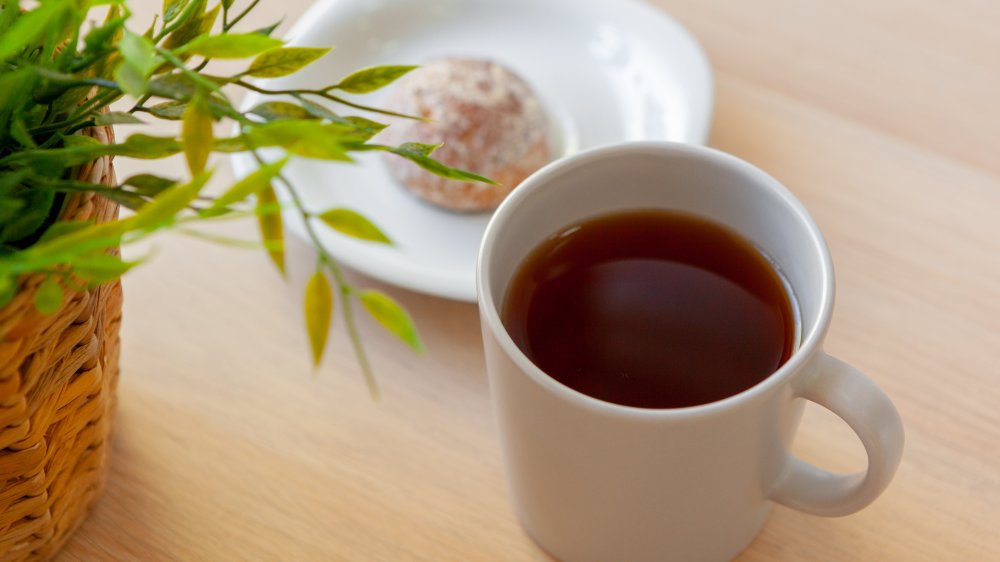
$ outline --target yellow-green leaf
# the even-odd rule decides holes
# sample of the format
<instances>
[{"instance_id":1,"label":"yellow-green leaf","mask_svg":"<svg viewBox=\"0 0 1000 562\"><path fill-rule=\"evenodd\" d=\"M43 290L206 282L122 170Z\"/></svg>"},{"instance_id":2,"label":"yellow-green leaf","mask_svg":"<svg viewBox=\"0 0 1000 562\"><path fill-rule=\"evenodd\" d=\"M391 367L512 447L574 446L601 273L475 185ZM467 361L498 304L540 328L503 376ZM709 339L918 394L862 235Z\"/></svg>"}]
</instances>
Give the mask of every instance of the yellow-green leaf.
<instances>
[{"instance_id":1,"label":"yellow-green leaf","mask_svg":"<svg viewBox=\"0 0 1000 562\"><path fill-rule=\"evenodd\" d=\"M182 123L182 137L184 151L189 170L193 174L197 174L204 169L213 144L212 115L205 100L202 95L196 95L188 105L183 114Z\"/></svg>"},{"instance_id":2,"label":"yellow-green leaf","mask_svg":"<svg viewBox=\"0 0 1000 562\"><path fill-rule=\"evenodd\" d=\"M267 246L269 256L282 275L286 274L285 269L283 245L283 226L279 206L276 195L272 186L268 184L265 188L258 192L257 201L257 217L262 239Z\"/></svg>"},{"instance_id":3,"label":"yellow-green leaf","mask_svg":"<svg viewBox=\"0 0 1000 562\"><path fill-rule=\"evenodd\" d=\"M101 250L120 245L123 234L132 228L134 216L123 219L90 225L83 228L74 229L57 237L40 241L24 251L24 255L34 258L45 264L54 263L64 263L83 252L88 251Z\"/></svg>"},{"instance_id":4,"label":"yellow-green leaf","mask_svg":"<svg viewBox=\"0 0 1000 562\"><path fill-rule=\"evenodd\" d=\"M237 182L218 198L213 203L204 213L210 215L215 214L230 205L243 200L250 196L258 193L269 187L272 181L280 172L283 167L288 161L288 156L281 160L263 165L253 172Z\"/></svg>"},{"instance_id":5,"label":"yellow-green leaf","mask_svg":"<svg viewBox=\"0 0 1000 562\"><path fill-rule=\"evenodd\" d=\"M168 137L158 137L137 133L129 136L125 142L117 145L105 145L108 154L123 155L131 158L148 159L157 159L172 155L180 152L182 148L176 139Z\"/></svg>"},{"instance_id":6,"label":"yellow-green leaf","mask_svg":"<svg viewBox=\"0 0 1000 562\"><path fill-rule=\"evenodd\" d=\"M141 195L151 196L155 196L166 189L178 183L178 181L173 179L158 176L151 174L137 174L130 177L123 181L121 185L128 185L135 188L135 192Z\"/></svg>"},{"instance_id":7,"label":"yellow-green leaf","mask_svg":"<svg viewBox=\"0 0 1000 562\"><path fill-rule=\"evenodd\" d=\"M126 262L117 256L101 253L74 259L73 264L73 273L86 281L98 284L114 280L118 278L139 263L137 262Z\"/></svg>"},{"instance_id":8,"label":"yellow-green leaf","mask_svg":"<svg viewBox=\"0 0 1000 562\"><path fill-rule=\"evenodd\" d=\"M356 130L353 126L334 123L321 123L317 120L301 119L282 119L253 126L244 133L256 147L279 146L296 155L312 158L351 162L346 144L355 140L352 136Z\"/></svg>"},{"instance_id":9,"label":"yellow-green leaf","mask_svg":"<svg viewBox=\"0 0 1000 562\"><path fill-rule=\"evenodd\" d=\"M131 64L146 78L161 62L155 51L155 47L149 39L131 32L126 29L122 37L118 43L118 49L124 60Z\"/></svg>"},{"instance_id":10,"label":"yellow-green leaf","mask_svg":"<svg viewBox=\"0 0 1000 562\"><path fill-rule=\"evenodd\" d=\"M352 210L344 208L334 208L324 212L319 217L325 224L337 231L352 237L363 240L382 243L391 245L392 241L377 227L362 215Z\"/></svg>"},{"instance_id":11,"label":"yellow-green leaf","mask_svg":"<svg viewBox=\"0 0 1000 562\"><path fill-rule=\"evenodd\" d=\"M116 81L126 93L134 97L140 97L148 91L149 86L147 78L161 62L155 51L155 47L149 39L126 30L118 43L118 51L122 57L113 74Z\"/></svg>"},{"instance_id":12,"label":"yellow-green leaf","mask_svg":"<svg viewBox=\"0 0 1000 562\"><path fill-rule=\"evenodd\" d=\"M206 13L207 0L190 0L178 16L178 20L172 23L175 25L181 24L170 34L162 45L165 48L173 50L185 44L200 35L209 31L212 27L219 11L220 6L216 6Z\"/></svg>"},{"instance_id":13,"label":"yellow-green leaf","mask_svg":"<svg viewBox=\"0 0 1000 562\"><path fill-rule=\"evenodd\" d=\"M126 93L135 98L140 98L148 91L148 83L146 79L138 69L123 58L113 71L113 77L115 81L121 88Z\"/></svg>"},{"instance_id":14,"label":"yellow-green leaf","mask_svg":"<svg viewBox=\"0 0 1000 562\"><path fill-rule=\"evenodd\" d=\"M256 57L244 74L255 77L264 78L280 77L292 74L313 62L329 52L330 48L290 47L281 47L266 51Z\"/></svg>"},{"instance_id":15,"label":"yellow-green leaf","mask_svg":"<svg viewBox=\"0 0 1000 562\"><path fill-rule=\"evenodd\" d=\"M145 111L159 118L167 120L180 120L183 116L183 114L187 107L187 102L177 101L160 102L152 106L144 107Z\"/></svg>"},{"instance_id":16,"label":"yellow-green leaf","mask_svg":"<svg viewBox=\"0 0 1000 562\"><path fill-rule=\"evenodd\" d=\"M396 336L418 353L423 352L425 348L410 315L399 304L386 294L373 290L367 290L362 293L359 298L366 311L385 329Z\"/></svg>"},{"instance_id":17,"label":"yellow-green leaf","mask_svg":"<svg viewBox=\"0 0 1000 562\"><path fill-rule=\"evenodd\" d=\"M317 269L307 282L304 295L304 309L306 326L311 348L314 365L318 366L322 359L328 337L333 309L333 297L329 282L322 270Z\"/></svg>"},{"instance_id":18,"label":"yellow-green leaf","mask_svg":"<svg viewBox=\"0 0 1000 562\"><path fill-rule=\"evenodd\" d=\"M171 223L176 215L183 210L196 198L211 175L211 171L205 171L198 174L188 183L174 186L163 191L142 208L130 219L132 229L150 231L165 225Z\"/></svg>"},{"instance_id":19,"label":"yellow-green leaf","mask_svg":"<svg viewBox=\"0 0 1000 562\"><path fill-rule=\"evenodd\" d=\"M301 106L293 103L281 101L271 101L258 104L247 112L261 117L268 121L272 121L284 119L316 119L317 117Z\"/></svg>"},{"instance_id":20,"label":"yellow-green leaf","mask_svg":"<svg viewBox=\"0 0 1000 562\"><path fill-rule=\"evenodd\" d=\"M178 50L183 53L199 55L208 58L237 59L253 56L283 44L280 40L254 33L226 33L218 35L203 35L195 38Z\"/></svg>"},{"instance_id":21,"label":"yellow-green leaf","mask_svg":"<svg viewBox=\"0 0 1000 562\"><path fill-rule=\"evenodd\" d=\"M391 83L411 71L418 67L415 66L392 65L394 66L379 66L363 69L355 72L342 79L335 87L346 92L361 94L377 90Z\"/></svg>"},{"instance_id":22,"label":"yellow-green leaf","mask_svg":"<svg viewBox=\"0 0 1000 562\"><path fill-rule=\"evenodd\" d=\"M449 179L479 182L494 185L499 185L493 180L481 175L448 166L426 155L427 148L434 145L423 145L419 143L406 143L397 147L382 147L378 145L366 145L388 151L408 159L424 169L436 175Z\"/></svg>"},{"instance_id":23,"label":"yellow-green leaf","mask_svg":"<svg viewBox=\"0 0 1000 562\"><path fill-rule=\"evenodd\" d=\"M163 9L163 15L164 23L170 22L181 13L181 12L187 4L189 0L164 0Z\"/></svg>"},{"instance_id":24,"label":"yellow-green leaf","mask_svg":"<svg viewBox=\"0 0 1000 562\"><path fill-rule=\"evenodd\" d=\"M430 157L432 153L442 146L443 146L443 143L435 144L434 145L414 142L406 142L399 146L397 150L401 152L418 155L425 157Z\"/></svg>"},{"instance_id":25,"label":"yellow-green leaf","mask_svg":"<svg viewBox=\"0 0 1000 562\"><path fill-rule=\"evenodd\" d=\"M142 120L127 112L117 111L110 111L106 112L95 112L93 121L95 125L103 125L116 124L120 125L129 124L145 124Z\"/></svg>"},{"instance_id":26,"label":"yellow-green leaf","mask_svg":"<svg viewBox=\"0 0 1000 562\"><path fill-rule=\"evenodd\" d=\"M41 313L47 315L56 312L60 307L63 301L63 291L58 281L52 277L47 277L39 286L36 290L34 297L34 307Z\"/></svg>"}]
</instances>

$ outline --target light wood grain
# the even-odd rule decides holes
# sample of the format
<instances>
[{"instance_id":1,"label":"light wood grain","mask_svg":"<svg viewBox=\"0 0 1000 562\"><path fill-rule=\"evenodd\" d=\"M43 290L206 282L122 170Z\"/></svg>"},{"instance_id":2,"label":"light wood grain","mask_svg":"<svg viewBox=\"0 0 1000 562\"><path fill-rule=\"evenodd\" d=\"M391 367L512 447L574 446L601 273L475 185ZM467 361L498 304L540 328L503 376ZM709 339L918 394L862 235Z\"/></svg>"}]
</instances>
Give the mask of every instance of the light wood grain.
<instances>
[{"instance_id":1,"label":"light wood grain","mask_svg":"<svg viewBox=\"0 0 1000 562\"><path fill-rule=\"evenodd\" d=\"M701 39L717 71L717 111L710 143L760 165L789 186L815 215L831 246L838 275L838 302L827 349L867 372L891 395L905 420L908 442L898 476L882 498L857 515L836 519L813 517L780 507L741 560L1000 560L1000 224L1000 5L989 0L842 2L659 0ZM120 402L112 472L104 497L63 553L61 560L550 560L520 530L507 501L474 307L386 287L417 319L430 353L415 357L368 321L361 322L385 394L378 404L370 401L339 324L326 366L312 378L296 295L310 257L304 247L292 245L293 280L286 286L258 253L227 250L179 237L161 240L154 259L127 279ZM809 409L794 448L804 458L839 471L864 467L863 449L844 424L823 409ZM258 23L301 14L306 0L264 2ZM232 224L222 232L250 238L252 225ZM122 175L143 168L123 161Z\"/></svg>"}]
</instances>

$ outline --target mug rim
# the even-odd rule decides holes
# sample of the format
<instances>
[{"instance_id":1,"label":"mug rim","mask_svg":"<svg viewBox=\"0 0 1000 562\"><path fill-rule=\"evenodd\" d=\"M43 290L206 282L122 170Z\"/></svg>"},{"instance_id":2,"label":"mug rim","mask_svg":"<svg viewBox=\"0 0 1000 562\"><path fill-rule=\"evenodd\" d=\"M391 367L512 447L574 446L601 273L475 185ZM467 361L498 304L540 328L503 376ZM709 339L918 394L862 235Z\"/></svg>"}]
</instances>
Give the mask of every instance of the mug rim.
<instances>
[{"instance_id":1,"label":"mug rim","mask_svg":"<svg viewBox=\"0 0 1000 562\"><path fill-rule=\"evenodd\" d=\"M711 415L725 411L769 392L801 370L820 348L830 323L834 298L834 275L829 249L817 225L802 203L781 183L758 167L728 153L706 146L664 141L638 141L590 149L547 164L527 178L502 201L488 222L478 253L476 283L480 313L502 350L526 376L556 396L599 414L639 420L654 420ZM722 399L704 404L675 408L645 408L618 404L590 396L560 382L535 365L515 343L501 320L498 304L493 297L489 277L486 273L498 235L513 214L538 190L552 179L596 161L642 153L661 156L670 155L700 159L713 165L727 167L775 192L785 204L803 221L809 232L813 248L819 253L821 267L819 308L813 330L805 335L799 347L784 364L755 385Z\"/></svg>"}]
</instances>

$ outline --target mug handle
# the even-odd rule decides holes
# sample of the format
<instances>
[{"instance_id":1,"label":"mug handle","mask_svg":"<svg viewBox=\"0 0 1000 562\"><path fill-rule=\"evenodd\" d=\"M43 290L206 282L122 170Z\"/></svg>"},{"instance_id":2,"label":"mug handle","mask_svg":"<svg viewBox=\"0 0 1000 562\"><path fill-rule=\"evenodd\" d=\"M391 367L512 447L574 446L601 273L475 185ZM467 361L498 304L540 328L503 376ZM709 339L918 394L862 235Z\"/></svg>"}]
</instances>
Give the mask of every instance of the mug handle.
<instances>
[{"instance_id":1,"label":"mug handle","mask_svg":"<svg viewBox=\"0 0 1000 562\"><path fill-rule=\"evenodd\" d=\"M808 513L831 517L847 515L863 508L876 499L888 485L900 462L904 441L904 432L898 412L886 394L870 379L852 366L820 351L816 359L816 368L796 386L797 395L825 407L844 420L862 441L868 456L867 471L850 474L835 474L789 455L784 471L769 496L778 503Z\"/></svg>"}]
</instances>

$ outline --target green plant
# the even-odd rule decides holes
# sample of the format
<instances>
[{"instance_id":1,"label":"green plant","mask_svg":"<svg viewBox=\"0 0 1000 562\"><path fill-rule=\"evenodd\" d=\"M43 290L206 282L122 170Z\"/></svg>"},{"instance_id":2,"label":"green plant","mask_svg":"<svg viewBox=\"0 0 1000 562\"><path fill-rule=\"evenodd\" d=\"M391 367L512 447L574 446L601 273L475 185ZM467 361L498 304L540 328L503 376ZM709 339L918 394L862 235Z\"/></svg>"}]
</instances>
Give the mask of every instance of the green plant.
<instances>
[{"instance_id":1,"label":"green plant","mask_svg":"<svg viewBox=\"0 0 1000 562\"><path fill-rule=\"evenodd\" d=\"M480 176L445 166L430 158L435 146L411 143L389 147L370 140L386 125L365 117L340 114L332 108L391 114L344 98L343 94L363 94L385 86L415 67L385 66L360 70L323 89L271 91L249 80L290 75L325 55L329 49L287 47L271 36L276 26L243 33L234 30L260 0L237 7L234 0L223 0L209 9L208 0L164 0L162 15L140 33L129 28L131 14L125 0L42 0L23 7L18 0L0 0L0 308L16 294L19 277L33 272L47 276L34 302L44 314L59 309L64 290L110 282L137 265L110 254L107 249L134 242L166 228L197 236L199 223L242 217L257 217L262 244L279 270L284 273L281 209L273 186L280 183L289 196L291 207L303 220L320 257L303 295L307 328L316 365L321 361L335 301L343 315L358 359L373 394L378 392L355 323L352 305L359 304L391 333L419 352L423 345L408 314L386 294L349 285L336 261L319 244L316 221L343 234L376 243L392 243L375 225L351 209L308 210L282 171L289 159L301 157L350 162L352 152L379 151L394 153L434 173L454 179L490 181ZM129 177L116 186L87 183L71 176L71 168L105 155L144 159L163 158L183 152L190 177L178 178L144 174ZM65 198L80 192L96 192L134 211L124 218L104 224L56 222ZM212 198L204 190L214 171L206 168L210 153L251 151L261 167ZM139 126L151 119L179 121L178 136L156 136L135 132L116 144L102 144L79 132L88 127L109 124ZM287 97L242 111L233 104L228 91L238 88ZM243 71L221 76L206 71L213 59L247 59ZM222 119L239 124L238 133L225 137L213 136L213 123ZM124 97L134 102L127 111L105 111L108 105ZM282 159L266 161L261 149L283 150ZM87 19L104 10L102 21L88 24ZM330 273L338 290L334 293L324 272Z\"/></svg>"}]
</instances>

